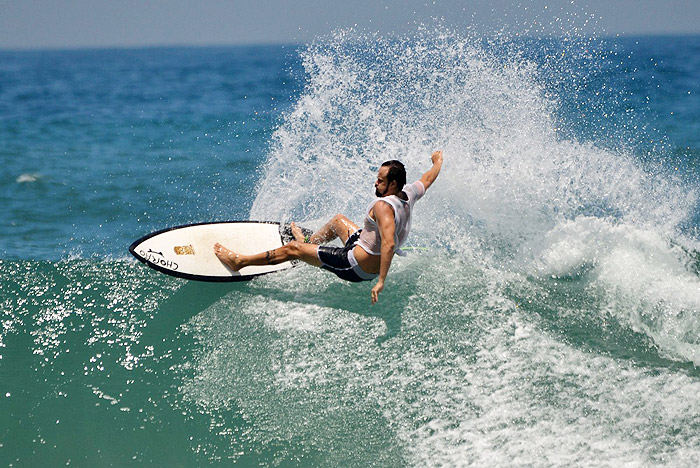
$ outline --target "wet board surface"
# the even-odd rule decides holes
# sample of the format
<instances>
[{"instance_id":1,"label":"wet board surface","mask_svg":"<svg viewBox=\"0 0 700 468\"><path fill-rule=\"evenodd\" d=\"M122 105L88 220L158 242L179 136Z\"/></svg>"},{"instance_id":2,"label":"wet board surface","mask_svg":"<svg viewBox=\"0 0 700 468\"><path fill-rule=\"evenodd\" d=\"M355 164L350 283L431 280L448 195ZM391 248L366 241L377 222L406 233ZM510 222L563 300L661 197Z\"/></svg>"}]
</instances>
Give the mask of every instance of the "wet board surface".
<instances>
[{"instance_id":1,"label":"wet board surface","mask_svg":"<svg viewBox=\"0 0 700 468\"><path fill-rule=\"evenodd\" d=\"M254 266L245 267L238 272L233 272L220 262L214 253L213 246L218 242L235 252L243 254L253 254L277 248L292 240L290 226L275 222L258 221L225 221L227 222L203 223L178 226L154 232L135 241L128 250L139 260L154 269L172 276L192 280L215 282L240 281L290 268L297 262L286 262L276 265ZM305 234L311 234L309 230L303 229Z\"/></svg>"}]
</instances>

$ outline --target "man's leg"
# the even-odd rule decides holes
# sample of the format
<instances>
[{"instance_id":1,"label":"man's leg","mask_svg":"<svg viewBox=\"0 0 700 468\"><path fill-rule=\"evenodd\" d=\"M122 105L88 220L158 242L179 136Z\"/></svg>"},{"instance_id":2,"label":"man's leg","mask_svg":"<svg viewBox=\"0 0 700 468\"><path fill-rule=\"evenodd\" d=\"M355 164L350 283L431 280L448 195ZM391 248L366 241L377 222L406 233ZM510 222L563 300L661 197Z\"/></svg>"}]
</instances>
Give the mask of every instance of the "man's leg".
<instances>
[{"instance_id":1,"label":"man's leg","mask_svg":"<svg viewBox=\"0 0 700 468\"><path fill-rule=\"evenodd\" d=\"M344 215L339 214L334 217L320 229L309 238L309 243L314 244L322 244L331 241L339 237L344 245L347 239L360 228ZM304 242L304 237L299 228L292 222L292 232L296 240L300 242Z\"/></svg>"},{"instance_id":2,"label":"man's leg","mask_svg":"<svg viewBox=\"0 0 700 468\"><path fill-rule=\"evenodd\" d=\"M318 246L296 241L291 242L279 248L253 255L244 255L238 254L230 250L218 243L214 246L215 255L229 268L235 272L247 266L256 265L275 265L286 261L298 259L315 266L320 267L321 263L318 258L317 253Z\"/></svg>"}]
</instances>

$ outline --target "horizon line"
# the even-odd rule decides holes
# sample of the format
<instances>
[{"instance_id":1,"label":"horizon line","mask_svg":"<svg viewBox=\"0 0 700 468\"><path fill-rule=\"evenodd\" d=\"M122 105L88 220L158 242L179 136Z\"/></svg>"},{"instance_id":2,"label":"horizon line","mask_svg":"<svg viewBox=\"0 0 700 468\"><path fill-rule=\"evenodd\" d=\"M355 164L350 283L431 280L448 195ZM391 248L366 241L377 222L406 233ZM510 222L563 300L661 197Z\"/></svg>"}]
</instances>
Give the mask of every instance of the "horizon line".
<instances>
[{"instance_id":1,"label":"horizon line","mask_svg":"<svg viewBox=\"0 0 700 468\"><path fill-rule=\"evenodd\" d=\"M62 51L89 51L112 50L139 50L152 49L197 48L276 47L301 47L319 40L323 40L323 36L310 41L278 41L224 42L198 43L174 42L135 44L118 44L92 45L87 44L63 45L48 45L14 46L0 45L0 52L39 52ZM610 39L621 38L625 39L644 38L657 38L700 37L700 32L664 32L599 34L583 35L582 37L602 39ZM549 36L545 35L527 35L518 38L535 38L539 39L566 36L560 35Z\"/></svg>"}]
</instances>

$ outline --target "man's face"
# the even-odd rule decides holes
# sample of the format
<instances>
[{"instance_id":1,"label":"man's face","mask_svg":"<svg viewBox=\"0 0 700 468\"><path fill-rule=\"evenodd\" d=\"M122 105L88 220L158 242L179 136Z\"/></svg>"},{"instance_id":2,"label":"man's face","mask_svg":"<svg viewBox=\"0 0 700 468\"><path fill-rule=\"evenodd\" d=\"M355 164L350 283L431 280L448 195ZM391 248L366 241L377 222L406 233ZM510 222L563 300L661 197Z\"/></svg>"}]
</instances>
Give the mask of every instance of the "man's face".
<instances>
[{"instance_id":1,"label":"man's face","mask_svg":"<svg viewBox=\"0 0 700 468\"><path fill-rule=\"evenodd\" d=\"M389 189L389 185L387 181L388 179L389 168L384 166L379 169L376 182L375 183L375 193L377 197L385 197Z\"/></svg>"}]
</instances>

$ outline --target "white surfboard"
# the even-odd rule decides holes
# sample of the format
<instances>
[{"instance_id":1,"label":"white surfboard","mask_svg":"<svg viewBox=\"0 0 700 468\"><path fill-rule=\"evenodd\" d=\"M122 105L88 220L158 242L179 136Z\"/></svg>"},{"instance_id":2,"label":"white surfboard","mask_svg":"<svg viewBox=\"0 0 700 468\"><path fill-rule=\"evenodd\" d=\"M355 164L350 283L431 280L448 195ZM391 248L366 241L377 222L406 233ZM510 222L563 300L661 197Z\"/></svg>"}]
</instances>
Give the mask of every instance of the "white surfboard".
<instances>
[{"instance_id":1,"label":"white surfboard","mask_svg":"<svg viewBox=\"0 0 700 468\"><path fill-rule=\"evenodd\" d=\"M222 222L184 225L158 231L147 235L136 241L129 247L129 251L139 260L152 268L169 275L192 280L220 282L249 280L254 277L286 269L292 267L297 262L286 262L276 265L254 266L246 267L237 272L230 270L215 256L213 248L217 242L238 253L245 254L252 254L270 250L280 247L292 239L290 227L276 222L254 221L228 221ZM303 230L305 235L311 233L307 230Z\"/></svg>"}]
</instances>

